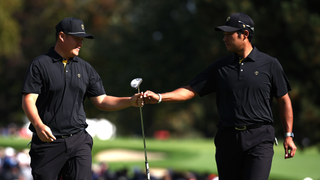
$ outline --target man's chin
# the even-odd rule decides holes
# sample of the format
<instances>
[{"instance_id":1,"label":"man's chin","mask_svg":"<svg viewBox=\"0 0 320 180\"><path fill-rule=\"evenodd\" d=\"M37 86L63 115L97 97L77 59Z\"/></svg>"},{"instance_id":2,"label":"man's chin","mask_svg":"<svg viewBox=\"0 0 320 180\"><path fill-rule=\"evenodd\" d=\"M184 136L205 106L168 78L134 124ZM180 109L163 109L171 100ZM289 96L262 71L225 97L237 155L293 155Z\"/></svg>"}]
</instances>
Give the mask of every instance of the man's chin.
<instances>
[{"instance_id":1,"label":"man's chin","mask_svg":"<svg viewBox=\"0 0 320 180\"><path fill-rule=\"evenodd\" d=\"M74 52L72 53L73 57L80 55L79 54L79 52Z\"/></svg>"}]
</instances>

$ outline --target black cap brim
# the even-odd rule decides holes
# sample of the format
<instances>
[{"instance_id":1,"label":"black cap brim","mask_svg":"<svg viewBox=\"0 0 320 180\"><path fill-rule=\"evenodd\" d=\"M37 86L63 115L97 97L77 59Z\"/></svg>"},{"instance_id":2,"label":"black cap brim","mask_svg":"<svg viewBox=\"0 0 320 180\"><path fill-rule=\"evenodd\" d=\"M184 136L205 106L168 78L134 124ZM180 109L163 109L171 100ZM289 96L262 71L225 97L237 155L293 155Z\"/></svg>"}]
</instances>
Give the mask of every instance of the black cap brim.
<instances>
[{"instance_id":1,"label":"black cap brim","mask_svg":"<svg viewBox=\"0 0 320 180\"><path fill-rule=\"evenodd\" d=\"M73 36L86 38L90 39L94 39L94 36L90 34L77 33L77 34L72 33L68 33L69 35L73 35Z\"/></svg>"},{"instance_id":2,"label":"black cap brim","mask_svg":"<svg viewBox=\"0 0 320 180\"><path fill-rule=\"evenodd\" d=\"M234 32L239 30L242 28L237 28L229 26L224 26L226 25L222 26L219 26L215 28L215 31L219 31L230 32Z\"/></svg>"}]
</instances>

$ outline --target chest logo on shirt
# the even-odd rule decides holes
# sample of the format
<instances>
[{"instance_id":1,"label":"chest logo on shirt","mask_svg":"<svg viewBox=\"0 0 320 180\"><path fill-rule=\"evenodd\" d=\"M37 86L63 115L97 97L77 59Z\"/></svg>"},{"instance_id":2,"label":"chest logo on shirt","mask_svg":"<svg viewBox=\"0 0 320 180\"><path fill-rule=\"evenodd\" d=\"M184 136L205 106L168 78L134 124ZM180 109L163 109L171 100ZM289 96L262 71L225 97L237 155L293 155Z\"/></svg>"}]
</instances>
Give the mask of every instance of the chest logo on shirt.
<instances>
[{"instance_id":1,"label":"chest logo on shirt","mask_svg":"<svg viewBox=\"0 0 320 180\"><path fill-rule=\"evenodd\" d=\"M256 71L253 73L257 76L259 73L260 72Z\"/></svg>"},{"instance_id":2,"label":"chest logo on shirt","mask_svg":"<svg viewBox=\"0 0 320 180\"><path fill-rule=\"evenodd\" d=\"M77 74L78 78L82 77L81 76L81 74Z\"/></svg>"}]
</instances>

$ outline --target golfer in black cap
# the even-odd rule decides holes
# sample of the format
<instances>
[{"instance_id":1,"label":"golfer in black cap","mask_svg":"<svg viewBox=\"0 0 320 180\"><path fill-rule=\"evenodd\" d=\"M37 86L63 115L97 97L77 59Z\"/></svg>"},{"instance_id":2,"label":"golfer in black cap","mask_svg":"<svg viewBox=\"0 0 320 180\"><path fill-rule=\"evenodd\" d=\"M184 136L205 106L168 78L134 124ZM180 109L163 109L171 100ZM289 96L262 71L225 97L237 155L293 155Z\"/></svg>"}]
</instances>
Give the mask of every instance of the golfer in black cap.
<instances>
[{"instance_id":1,"label":"golfer in black cap","mask_svg":"<svg viewBox=\"0 0 320 180\"><path fill-rule=\"evenodd\" d=\"M92 35L86 33L83 21L76 18L70 17L62 20L56 27L56 42L55 47L50 49L47 53L39 56L32 61L27 72L22 90L22 106L24 111L31 123L29 128L33 133L30 152L31 160L32 175L35 180L76 180L92 180L92 171L91 167L92 161L91 153L93 141L92 138L85 130L88 125L86 122L86 116L83 105L86 97L89 97L93 104L101 110L112 111L118 110L132 106L138 107L143 105L139 94L136 94L131 97L121 97L107 96L105 92L101 78L91 65L82 59L78 57L84 38L94 39Z\"/></svg>"},{"instance_id":2,"label":"golfer in black cap","mask_svg":"<svg viewBox=\"0 0 320 180\"><path fill-rule=\"evenodd\" d=\"M284 142L285 158L290 158L294 156L296 151L296 147L293 141L293 115L291 101L287 92L291 90L289 82L278 60L260 51L250 43L254 34L254 22L249 16L243 13L234 13L227 18L225 25L214 28L218 31L223 31L224 35L223 40L227 49L231 54L215 61L203 71L190 81L189 85L164 94L157 94L151 91L144 92L144 102L153 104L163 102L180 102L188 100L198 95L201 97L211 93L216 93L216 102L220 118L218 124L218 131L215 137L216 153L216 161L220 180L267 180L270 172L273 155L273 144L275 140L275 133L272 124L274 123L271 106L274 98L277 100L279 107L279 112L283 127L285 138Z\"/></svg>"}]
</instances>

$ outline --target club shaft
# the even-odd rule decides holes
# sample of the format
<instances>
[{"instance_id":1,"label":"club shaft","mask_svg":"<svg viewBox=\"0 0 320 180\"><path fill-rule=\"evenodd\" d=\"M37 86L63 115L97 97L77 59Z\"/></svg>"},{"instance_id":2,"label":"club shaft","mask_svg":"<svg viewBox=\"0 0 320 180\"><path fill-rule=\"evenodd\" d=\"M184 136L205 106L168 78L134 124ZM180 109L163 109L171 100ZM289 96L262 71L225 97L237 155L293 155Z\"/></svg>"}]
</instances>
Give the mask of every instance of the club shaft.
<instances>
[{"instance_id":1,"label":"club shaft","mask_svg":"<svg viewBox=\"0 0 320 180\"><path fill-rule=\"evenodd\" d=\"M142 107L140 107L140 116L141 122L142 134L144 147L145 163L147 178L147 180L150 180L150 175L148 162L147 157L146 145L145 140L144 127L143 116L142 111ZM138 92L140 95L140 89L138 85Z\"/></svg>"},{"instance_id":2,"label":"club shaft","mask_svg":"<svg viewBox=\"0 0 320 180\"><path fill-rule=\"evenodd\" d=\"M146 145L145 140L144 130L143 119L142 113L142 109L140 106L140 113L141 123L142 133L144 146L145 156L145 160L147 161Z\"/></svg>"}]
</instances>

